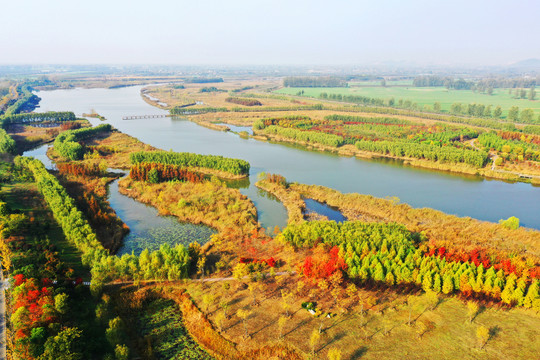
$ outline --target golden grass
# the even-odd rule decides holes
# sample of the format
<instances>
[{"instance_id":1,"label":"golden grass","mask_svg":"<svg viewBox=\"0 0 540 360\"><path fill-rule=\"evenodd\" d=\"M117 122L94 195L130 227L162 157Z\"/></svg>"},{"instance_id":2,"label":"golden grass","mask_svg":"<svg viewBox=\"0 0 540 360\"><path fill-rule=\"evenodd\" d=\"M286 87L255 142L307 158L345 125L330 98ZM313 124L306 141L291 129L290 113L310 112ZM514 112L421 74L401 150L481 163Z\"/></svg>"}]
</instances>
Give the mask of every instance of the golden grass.
<instances>
[{"instance_id":1,"label":"golden grass","mask_svg":"<svg viewBox=\"0 0 540 360\"><path fill-rule=\"evenodd\" d=\"M129 157L132 152L143 151L153 151L158 149L146 144L131 136L125 134L116 130L115 130L107 134L100 134L91 140L85 143L90 146L95 146L96 150L105 155L93 154L86 157L85 162L92 163L105 161L110 168L128 169L132 166Z\"/></svg>"},{"instance_id":2,"label":"golden grass","mask_svg":"<svg viewBox=\"0 0 540 360\"><path fill-rule=\"evenodd\" d=\"M391 201L361 194L343 194L337 191L326 187L314 185L290 184L290 190L337 208L349 219L371 220L403 223L410 231L419 232L424 232L428 238L439 246L458 247L471 250L478 247L502 251L506 253L523 255L537 261L540 257L540 232L532 229L520 228L516 230L510 230L498 224L478 220L467 217L463 218L448 214L428 208L415 209L406 204L395 204Z\"/></svg>"},{"instance_id":3,"label":"golden grass","mask_svg":"<svg viewBox=\"0 0 540 360\"><path fill-rule=\"evenodd\" d=\"M180 309L182 322L185 328L194 340L208 353L217 359L230 360L234 359L247 360L256 360L279 359L301 360L306 359L293 347L284 343L274 344L250 344L253 346L245 347L243 343L239 345L224 338L201 310L195 304L189 294L185 292L184 287L167 284L148 286L138 289L131 287L125 287L115 292L111 293L116 300L116 305L126 317L129 324L133 312L144 311L143 304L147 299L160 297L174 301ZM137 333L131 332L132 343L139 344L144 344L141 352L144 353L144 347L148 346L144 340L137 337Z\"/></svg>"},{"instance_id":4,"label":"golden grass","mask_svg":"<svg viewBox=\"0 0 540 360\"><path fill-rule=\"evenodd\" d=\"M167 182L156 184L135 181L127 177L119 181L119 188L122 193L135 198L144 203L152 204L163 213L175 215L185 221L196 223L203 223L221 230L232 227L242 229L246 227L250 230L257 227L256 220L257 216L256 209L249 199L236 189L231 189L218 182L207 181L202 183L180 182Z\"/></svg>"},{"instance_id":5,"label":"golden grass","mask_svg":"<svg viewBox=\"0 0 540 360\"><path fill-rule=\"evenodd\" d=\"M298 192L293 192L287 191L287 189L275 183L270 182L266 180L259 180L255 185L260 188L272 194L278 198L282 204L286 207L288 215L288 224L292 224L297 223L304 221L305 203Z\"/></svg>"},{"instance_id":6,"label":"golden grass","mask_svg":"<svg viewBox=\"0 0 540 360\"><path fill-rule=\"evenodd\" d=\"M320 320L301 308L302 301L316 301L323 310L335 314L332 318L323 320L324 331L315 347L315 359L326 359L329 349L339 348L344 359L455 359L457 354L464 359L534 359L540 342L537 334L540 318L531 310L517 309L481 308L480 312L470 324L466 304L456 298L443 298L434 310L429 309L429 302L425 295L410 295L412 325L408 326L409 312L406 295L388 291L376 291L360 290L351 298L344 296L335 307L329 306L328 295L319 290L315 296L310 296L309 287L299 292L295 291L300 278L292 278L277 286L274 280L266 280L262 289L257 292L255 305L249 289L233 282L229 291L218 282L204 285L192 283L188 286L188 291L200 308L206 308L205 295L212 294L218 299L208 306L207 315L215 325L216 316L221 312L220 301L226 301L229 305L227 311L230 317L223 322L221 335L228 340L237 343L239 349L266 344L289 344L301 350L307 358L311 355L310 334L320 327ZM285 314L282 304L281 289L295 294L290 302L292 316L288 318L283 330L284 340L278 340L279 332L278 319ZM476 329L482 325L492 330L492 336L485 347L481 350L476 338ZM234 314L240 309L248 309L251 313L247 320L249 339L245 339L242 321ZM358 298L377 298L379 302L376 306L364 306L365 315L361 317ZM422 323L428 328L421 338L417 334Z\"/></svg>"}]
</instances>

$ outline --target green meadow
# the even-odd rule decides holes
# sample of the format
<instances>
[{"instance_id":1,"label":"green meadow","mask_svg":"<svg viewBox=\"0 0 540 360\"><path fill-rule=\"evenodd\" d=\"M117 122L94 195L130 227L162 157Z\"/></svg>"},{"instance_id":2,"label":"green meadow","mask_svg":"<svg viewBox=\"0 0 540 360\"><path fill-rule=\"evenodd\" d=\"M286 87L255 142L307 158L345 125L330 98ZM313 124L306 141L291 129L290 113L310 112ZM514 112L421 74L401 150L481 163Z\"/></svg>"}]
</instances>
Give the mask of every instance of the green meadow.
<instances>
[{"instance_id":1,"label":"green meadow","mask_svg":"<svg viewBox=\"0 0 540 360\"><path fill-rule=\"evenodd\" d=\"M493 94L490 95L469 90L449 90L444 87L424 87L402 86L389 86L385 87L377 86L353 86L346 88L282 88L275 91L276 93L292 95L296 95L299 91L304 90L303 96L314 97L318 98L321 93L325 92L329 94L355 95L376 98L389 99L393 97L397 102L400 99L411 101L418 104L420 110L426 105L432 107L435 102L440 102L442 110L448 111L453 103L461 103L465 104L474 103L488 105L492 105L492 107L501 106L503 113L503 117L506 116L508 111L511 106L518 106L520 110L529 108L535 110L535 116L540 116L540 93L537 93L536 100L520 99L513 98L514 93L509 94L509 89L494 89Z\"/></svg>"}]
</instances>

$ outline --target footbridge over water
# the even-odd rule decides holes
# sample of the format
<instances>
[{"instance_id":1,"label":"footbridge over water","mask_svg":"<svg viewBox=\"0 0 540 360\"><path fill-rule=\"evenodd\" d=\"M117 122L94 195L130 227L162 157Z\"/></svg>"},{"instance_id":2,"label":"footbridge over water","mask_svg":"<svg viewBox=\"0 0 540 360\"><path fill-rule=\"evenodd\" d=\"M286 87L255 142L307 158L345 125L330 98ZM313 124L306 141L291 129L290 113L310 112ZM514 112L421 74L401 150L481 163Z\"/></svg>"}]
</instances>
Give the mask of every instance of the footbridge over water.
<instances>
[{"instance_id":1,"label":"footbridge over water","mask_svg":"<svg viewBox=\"0 0 540 360\"><path fill-rule=\"evenodd\" d=\"M160 114L158 115L138 115L124 116L123 115L122 120L131 120L144 119L159 118L163 118L171 116L168 114Z\"/></svg>"}]
</instances>

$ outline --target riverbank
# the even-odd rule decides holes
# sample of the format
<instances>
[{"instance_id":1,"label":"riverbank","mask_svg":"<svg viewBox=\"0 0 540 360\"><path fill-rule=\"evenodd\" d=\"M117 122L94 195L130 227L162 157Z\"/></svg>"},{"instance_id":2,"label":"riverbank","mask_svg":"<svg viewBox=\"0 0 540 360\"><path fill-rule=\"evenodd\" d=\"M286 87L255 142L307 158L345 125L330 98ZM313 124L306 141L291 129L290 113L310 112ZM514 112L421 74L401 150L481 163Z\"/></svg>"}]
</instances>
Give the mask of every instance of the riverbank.
<instances>
[{"instance_id":1,"label":"riverbank","mask_svg":"<svg viewBox=\"0 0 540 360\"><path fill-rule=\"evenodd\" d=\"M496 181L484 181L478 176L463 177L447 172L425 171L420 168L404 166L400 163L386 159L360 160L344 157L338 157L330 153L304 151L294 145L284 146L265 141L245 140L230 132L213 131L188 121L169 118L133 121L122 121L122 117L129 115L163 113L160 109L151 107L140 98L140 86L112 90L60 90L41 93L43 109L62 109L67 104L78 113L87 112L92 109L106 117L111 124L124 132L160 149L203 154L216 154L248 160L252 164L251 185L242 185L241 192L251 198L259 210L259 217L265 228L286 224L285 210L278 202L261 196L254 186L257 172L281 173L291 181L320 184L345 192L359 192L381 197L395 195L415 207L432 207L445 212L492 221L517 215L528 226L540 228L537 217L531 215L538 211L538 205L533 201L535 189L520 183L512 184ZM257 115L254 113L229 113L239 117ZM97 106L104 102L111 101L115 106ZM480 198L485 206L477 207ZM179 94L174 88L173 94L176 98ZM164 94L170 92L159 87ZM448 191L452 193L452 197L447 196ZM519 207L512 205L519 203Z\"/></svg>"},{"instance_id":2,"label":"riverbank","mask_svg":"<svg viewBox=\"0 0 540 360\"><path fill-rule=\"evenodd\" d=\"M534 176L529 177L518 172L502 171L492 171L491 164L487 164L484 168L476 168L470 165L461 163L444 163L436 162L424 159L418 159L401 156L397 156L360 150L352 145L346 145L338 147L334 147L316 143L297 140L284 137L277 135L265 133L261 131L258 132L254 130L254 135L252 138L262 141L272 141L280 143L287 143L299 145L309 151L316 151L332 153L340 156L361 158L366 159L383 158L400 161L407 166L466 175L477 176L481 176L485 178L505 181L529 183L533 185L540 185L540 177Z\"/></svg>"},{"instance_id":3,"label":"riverbank","mask_svg":"<svg viewBox=\"0 0 540 360\"><path fill-rule=\"evenodd\" d=\"M228 188L224 183L217 179L197 184L189 182L166 182L155 184L134 181L127 176L118 182L119 192L140 202L157 208L161 215L173 215L180 221L195 224L203 224L217 230L221 238L229 237L233 235L240 237L258 230L257 211L251 201L237 190ZM83 140L88 151L81 161L63 163L64 159L51 147L47 153L49 157L60 165L67 164L76 174L87 173L79 176L64 174L61 178L71 194L80 201L80 203L91 219L106 213L112 223L121 222L111 208L107 198L107 188L111 181L119 178L121 174L106 171L111 168L129 170L132 165L129 157L133 152L148 151L157 151L157 149L117 130L114 130ZM99 236L102 243L114 253L122 247L122 239L128 228L123 224L110 236ZM216 176L227 179L241 179L246 175L236 175L223 171L197 167L185 167L190 170L212 176ZM99 229L103 230L98 235L110 227L105 218ZM90 173L84 169L93 169L99 173ZM92 196L97 196L97 202ZM215 244L208 244L208 248Z\"/></svg>"},{"instance_id":4,"label":"riverbank","mask_svg":"<svg viewBox=\"0 0 540 360\"><path fill-rule=\"evenodd\" d=\"M223 222L223 235L213 237L204 254L193 261L191 274L203 277L210 272L215 282L191 281L173 284L188 291L189 297L167 290L172 297L193 308L181 309L195 330L198 325L202 335L216 333L239 349L255 348L263 344L295 344L304 355L315 351L318 357L326 357L330 348L345 349L343 356L372 358L395 357L395 349L412 356L450 358L457 345L464 357L510 358L517 353L531 357L535 349L529 335L536 329L538 322L533 310L523 309L501 310L488 300L476 299L485 307L472 322L466 320L467 307L457 295L435 295L437 304L433 304L431 295L423 295L419 287L408 287L392 282L347 281L334 277L325 277L316 282L304 276L281 276L284 270L292 271L312 258L315 264L324 264L330 251L322 253L305 249L293 249L266 236L256 225L256 220L243 205L249 205L247 198L238 203L239 191L231 192L215 179L204 183L172 183L150 184L125 179L130 191L163 208L163 214L177 212L181 216L200 215L204 219L207 210L213 220ZM453 229L450 220L436 220L446 215L432 210L428 211L435 219L421 215L427 209L414 209L407 205L399 205L397 198L390 202L392 206L375 207L381 199L375 199L371 209L367 200L349 205L351 198L339 191L335 197L344 196L340 210L348 208L362 216L371 215L375 221L392 221L391 216L402 217L418 230L414 235L423 240L422 247L439 246L438 236L459 237L460 244L467 242L469 233L476 237L475 228L482 222L464 221ZM235 135L206 131L221 136L202 140L189 131L174 133L173 141L186 146L187 150L199 153L230 151L230 143L211 140L238 139ZM341 177L355 183L370 175L369 167L357 176L323 167L320 162L323 156L314 156L311 164L293 159L292 166L305 174L308 181L323 173L336 180ZM477 351L475 333L479 323L491 329L504 328L505 336L493 338L485 350ZM505 232L483 227L494 246L507 246L508 239L519 241L518 232ZM154 142L165 148L172 148L166 140L174 124L158 122L144 129L148 132L162 124L167 124ZM305 195L330 204L332 190L328 188L317 199L317 186L306 185ZM119 265L119 273L131 265L154 263L158 273L164 257L158 254L144 261ZM279 153L283 147L269 147L274 165L289 161L288 153ZM297 200L303 193L299 184L288 184L283 193ZM97 163L116 153L101 154L92 150L84 161ZM301 306L305 302L314 302L319 315L313 315ZM246 224L254 224L250 233L247 227L238 228L243 216L251 218ZM231 212L238 213L237 222L230 218ZM310 343L311 334L318 334L319 338ZM397 258L394 247L386 252ZM242 139L242 144L262 143ZM190 126L181 129L201 128L186 121ZM335 163L345 160L337 157L329 159ZM239 281L218 280L232 276ZM386 176L378 175L377 181L386 181ZM134 277L134 288L142 284ZM148 344L144 338L136 338L144 345ZM345 161L346 166L354 166L353 161ZM203 144L197 148L190 140ZM257 172L266 168L252 166ZM372 256L369 250L360 256ZM366 195L347 194L351 196L370 197ZM194 338L204 345L203 338ZM369 239L375 244L381 239ZM422 226L428 235L422 235ZM412 315L413 322L405 320ZM249 157L251 152L242 148ZM220 190L219 198L213 194ZM433 352L434 348L444 351Z\"/></svg>"},{"instance_id":5,"label":"riverbank","mask_svg":"<svg viewBox=\"0 0 540 360\"><path fill-rule=\"evenodd\" d=\"M415 209L406 204L400 204L398 198L383 199L361 194L345 194L327 187L294 183L290 184L285 183L279 184L271 183L266 180L262 180L257 184L287 202L291 222L296 222L305 205L299 201L287 201L287 199L300 199L306 196L337 209L348 219L374 222L393 222L404 224L410 231L421 234L429 240L431 246L462 249L466 251L471 251L477 248L481 248L503 253L509 256L518 254L522 257L532 259L535 263L540 263L540 231L525 228L509 229L503 225L481 221L475 219L459 217L428 208Z\"/></svg>"},{"instance_id":6,"label":"riverbank","mask_svg":"<svg viewBox=\"0 0 540 360\"><path fill-rule=\"evenodd\" d=\"M299 101L297 97L271 95L251 92L246 93L246 97L250 99L257 99L264 103L261 109L233 106L225 101L227 95L221 91L209 93L201 90L203 88L192 85L188 88L178 89L168 88L151 88L143 89L144 94L151 93L156 99L166 101L170 108L176 106L179 98L197 101L199 105L189 108L194 110L209 107L214 110L197 114L185 113L188 119L208 128L221 131L226 130L223 126L214 124L219 123L246 126L252 126L256 120L268 118L285 118L292 115L305 117L318 121L324 121L329 116L337 115L346 117L352 115L384 120L389 119L408 122L427 129L431 133L431 128L443 124L447 126L475 129L481 132L487 129L466 123L458 125L428 118L372 112L370 113L362 112L361 108L353 108L339 107L320 98L317 103L304 97L304 101ZM447 172L462 175L480 176L487 179L493 179L513 182L517 181L540 186L540 177L535 169L532 173L528 166L518 164L516 170L504 171L491 171L491 161L482 168L463 163L454 163L434 161L358 150L353 146L341 146L337 148L316 143L293 140L259 131L253 138L260 140L270 140L282 143L290 143L302 146L307 150L311 150L334 153L343 156L355 156L362 159L383 158L402 161L404 165L419 168ZM320 109L302 109L302 107L320 105Z\"/></svg>"}]
</instances>

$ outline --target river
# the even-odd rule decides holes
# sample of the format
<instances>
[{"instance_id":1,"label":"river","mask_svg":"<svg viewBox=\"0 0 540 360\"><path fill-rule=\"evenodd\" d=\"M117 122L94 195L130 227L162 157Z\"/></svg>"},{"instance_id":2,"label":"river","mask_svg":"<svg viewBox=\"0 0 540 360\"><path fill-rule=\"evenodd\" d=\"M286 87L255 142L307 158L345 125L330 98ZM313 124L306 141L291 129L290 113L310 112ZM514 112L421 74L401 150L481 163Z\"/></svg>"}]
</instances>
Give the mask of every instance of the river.
<instances>
[{"instance_id":1,"label":"river","mask_svg":"<svg viewBox=\"0 0 540 360\"><path fill-rule=\"evenodd\" d=\"M343 192L356 192L380 197L397 196L401 201L416 207L430 207L447 213L495 222L513 216L519 217L522 226L540 229L540 189L525 183L509 183L497 180L488 180L474 176L465 176L404 166L399 161L379 160L364 160L305 150L299 147L240 138L237 134L212 130L183 119L161 118L134 120L121 120L124 115L167 114L167 112L145 103L140 94L141 86L114 89L83 89L44 91L37 94L42 98L39 111L74 111L78 116L93 109L119 130L153 146L166 150L220 155L248 160L251 165L250 179L240 187L240 191L251 199L257 207L261 224L267 228L278 226L283 227L286 223L286 211L280 203L254 186L258 172L280 173L290 181L328 186ZM103 123L96 119L89 119L95 124Z\"/></svg>"},{"instance_id":2,"label":"river","mask_svg":"<svg viewBox=\"0 0 540 360\"><path fill-rule=\"evenodd\" d=\"M187 245L195 241L201 244L206 243L212 234L217 233L212 228L202 225L180 222L173 216L161 216L154 207L146 205L120 193L118 189L118 178L109 185L108 198L110 204L122 221L130 228L130 232L124 237L122 246L116 254L120 255L133 253L137 255L146 248L150 251L157 250L162 244L166 243L173 246L179 243ZM42 161L47 169L54 170L56 165L46 155L47 149L52 145L46 144L37 148L24 152L23 156L31 156ZM109 171L126 173L121 170L109 169Z\"/></svg>"}]
</instances>

